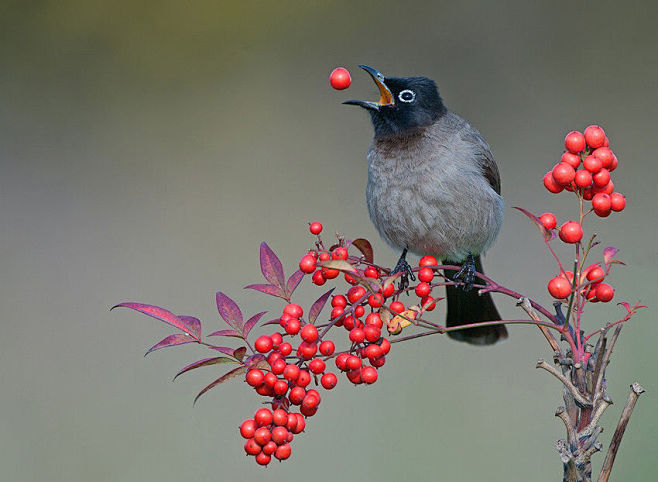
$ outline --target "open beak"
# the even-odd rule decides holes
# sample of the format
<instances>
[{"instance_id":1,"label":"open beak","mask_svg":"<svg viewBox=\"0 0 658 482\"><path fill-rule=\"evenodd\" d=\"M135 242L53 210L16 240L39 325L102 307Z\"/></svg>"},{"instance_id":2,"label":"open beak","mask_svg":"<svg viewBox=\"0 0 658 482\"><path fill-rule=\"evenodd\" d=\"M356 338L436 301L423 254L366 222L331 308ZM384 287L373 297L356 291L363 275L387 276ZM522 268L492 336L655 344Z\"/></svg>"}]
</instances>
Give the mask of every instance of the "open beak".
<instances>
[{"instance_id":1,"label":"open beak","mask_svg":"<svg viewBox=\"0 0 658 482\"><path fill-rule=\"evenodd\" d=\"M357 100L349 100L342 103L344 104L353 105L357 105L370 110L378 110L382 107L392 105L394 104L394 100L390 90L385 84L385 76L375 69L366 65L359 65L359 67L366 71L372 78L379 90L380 94L380 100L377 102L373 102Z\"/></svg>"}]
</instances>

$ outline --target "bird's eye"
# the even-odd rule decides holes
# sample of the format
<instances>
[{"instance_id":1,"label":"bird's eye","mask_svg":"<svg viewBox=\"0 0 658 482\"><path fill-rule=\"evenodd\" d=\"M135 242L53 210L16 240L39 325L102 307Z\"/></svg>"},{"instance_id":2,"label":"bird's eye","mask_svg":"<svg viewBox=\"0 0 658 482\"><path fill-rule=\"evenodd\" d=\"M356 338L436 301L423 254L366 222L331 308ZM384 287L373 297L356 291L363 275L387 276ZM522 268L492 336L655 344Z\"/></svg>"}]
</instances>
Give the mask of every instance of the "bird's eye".
<instances>
[{"instance_id":1,"label":"bird's eye","mask_svg":"<svg viewBox=\"0 0 658 482\"><path fill-rule=\"evenodd\" d=\"M410 103L414 101L416 96L414 92L411 90L408 89L401 91L398 96L399 100L406 103Z\"/></svg>"}]
</instances>

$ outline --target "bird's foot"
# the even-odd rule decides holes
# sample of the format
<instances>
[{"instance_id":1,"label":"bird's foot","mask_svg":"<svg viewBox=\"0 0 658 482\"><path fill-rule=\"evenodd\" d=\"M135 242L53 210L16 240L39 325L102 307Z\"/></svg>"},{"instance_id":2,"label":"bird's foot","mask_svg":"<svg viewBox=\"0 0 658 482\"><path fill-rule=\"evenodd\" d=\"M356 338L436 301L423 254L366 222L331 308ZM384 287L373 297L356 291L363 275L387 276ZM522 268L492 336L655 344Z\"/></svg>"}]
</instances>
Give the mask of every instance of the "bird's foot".
<instances>
[{"instance_id":1,"label":"bird's foot","mask_svg":"<svg viewBox=\"0 0 658 482\"><path fill-rule=\"evenodd\" d=\"M464 291L469 291L472 289L475 278L476 269L475 262L473 255L469 253L469 254L461 269L452 277L453 281L461 281L464 283L463 286Z\"/></svg>"},{"instance_id":2,"label":"bird's foot","mask_svg":"<svg viewBox=\"0 0 658 482\"><path fill-rule=\"evenodd\" d=\"M413 281L417 280L416 279L411 267L406 260L407 248L405 248L402 253L395 267L390 274L402 273L399 285L399 289L402 290L406 289L409 285L409 277Z\"/></svg>"}]
</instances>

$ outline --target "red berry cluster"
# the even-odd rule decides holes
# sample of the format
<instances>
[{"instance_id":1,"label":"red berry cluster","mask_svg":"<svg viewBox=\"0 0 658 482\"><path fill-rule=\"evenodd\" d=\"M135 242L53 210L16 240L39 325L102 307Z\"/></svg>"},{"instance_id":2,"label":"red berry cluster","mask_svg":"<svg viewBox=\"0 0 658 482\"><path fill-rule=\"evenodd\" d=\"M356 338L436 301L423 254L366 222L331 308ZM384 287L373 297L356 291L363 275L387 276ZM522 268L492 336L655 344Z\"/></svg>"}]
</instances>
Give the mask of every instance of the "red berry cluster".
<instances>
[{"instance_id":1,"label":"red berry cluster","mask_svg":"<svg viewBox=\"0 0 658 482\"><path fill-rule=\"evenodd\" d=\"M574 192L581 201L591 201L592 207L589 212L584 212L581 206L580 221L570 220L561 225L558 232L559 237L563 242L571 244L580 243L583 237L582 220L590 211L603 218L608 217L612 211L622 211L626 206L625 196L615 191L610 173L618 167L618 159L609 146L609 141L603 129L596 125L590 125L583 132L573 131L567 134L564 143L566 150L562 155L560 161L544 176L543 183L547 190L553 193L558 193L564 190ZM609 271L605 273L598 263L582 270L577 285L583 287L581 293L589 301L597 301L608 302L614 297L614 290L610 285L602 281ZM570 272L563 272L548 282L548 291L555 299L566 299L572 294L574 283L574 274ZM548 212L541 215L539 219L546 229L552 230L557 227L558 221L553 213Z\"/></svg>"},{"instance_id":2,"label":"red berry cluster","mask_svg":"<svg viewBox=\"0 0 658 482\"><path fill-rule=\"evenodd\" d=\"M266 408L260 408L255 413L253 419L247 419L241 425L239 430L242 437L247 439L243 448L247 454L255 457L256 462L260 465L267 465L271 460L272 455L279 460L284 460L290 457L291 453L290 443L295 435L303 431L306 424L304 417L298 413L290 413L281 407L273 410Z\"/></svg>"},{"instance_id":3,"label":"red berry cluster","mask_svg":"<svg viewBox=\"0 0 658 482\"><path fill-rule=\"evenodd\" d=\"M562 155L560 161L544 176L543 183L547 190L553 193L558 193L564 190L575 192L578 196L584 200L592 202L592 209L598 217L608 217L612 211L622 211L625 207L626 201L623 195L614 191L614 185L611 179L611 172L618 167L618 159L609 146L609 141L603 129L595 125L591 125L585 129L584 133L573 131L567 135L564 142L566 150ZM582 236L582 229L575 225L575 221L569 221L560 228L560 236L563 241L569 243L578 242ZM547 213L542 221L548 229L552 229L557 221L552 214Z\"/></svg>"}]
</instances>

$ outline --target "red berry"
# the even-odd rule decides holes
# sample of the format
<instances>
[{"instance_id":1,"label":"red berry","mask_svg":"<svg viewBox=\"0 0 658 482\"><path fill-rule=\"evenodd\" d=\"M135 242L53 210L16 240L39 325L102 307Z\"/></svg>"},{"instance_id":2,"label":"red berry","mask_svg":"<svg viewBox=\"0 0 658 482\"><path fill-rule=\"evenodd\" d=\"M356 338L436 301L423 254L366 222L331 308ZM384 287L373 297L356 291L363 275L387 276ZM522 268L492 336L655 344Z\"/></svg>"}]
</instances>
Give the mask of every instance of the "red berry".
<instances>
[{"instance_id":1,"label":"red berry","mask_svg":"<svg viewBox=\"0 0 658 482\"><path fill-rule=\"evenodd\" d=\"M361 360L356 356L350 354L346 360L345 365L348 370L355 370L361 368L362 364Z\"/></svg>"},{"instance_id":2,"label":"red berry","mask_svg":"<svg viewBox=\"0 0 658 482\"><path fill-rule=\"evenodd\" d=\"M614 296L614 289L609 284L605 283L600 283L596 285L595 291L596 297L599 301L604 302L608 302L612 300Z\"/></svg>"},{"instance_id":3,"label":"red berry","mask_svg":"<svg viewBox=\"0 0 658 482\"><path fill-rule=\"evenodd\" d=\"M295 432L297 425L297 417L295 413L288 413L288 417L286 425L286 428L290 431L288 432L297 433Z\"/></svg>"},{"instance_id":4,"label":"red berry","mask_svg":"<svg viewBox=\"0 0 658 482\"><path fill-rule=\"evenodd\" d=\"M566 243L575 243L579 242L582 238L583 232L582 228L578 222L574 221L568 221L562 225L559 232L559 236L562 241Z\"/></svg>"},{"instance_id":5,"label":"red berry","mask_svg":"<svg viewBox=\"0 0 658 482\"><path fill-rule=\"evenodd\" d=\"M262 371L258 369L252 369L247 372L246 377L246 381L250 386L255 387L259 386L264 380L264 375ZM245 437L248 438L250 437Z\"/></svg>"},{"instance_id":6,"label":"red berry","mask_svg":"<svg viewBox=\"0 0 658 482\"><path fill-rule=\"evenodd\" d=\"M601 187L594 185L592 189L595 194L600 192L608 194L611 194L614 190L614 185L612 181L611 181L606 185L602 187Z\"/></svg>"},{"instance_id":7,"label":"red berry","mask_svg":"<svg viewBox=\"0 0 658 482\"><path fill-rule=\"evenodd\" d=\"M585 188L583 191L583 199L586 200L590 200L592 199L594 194L591 188Z\"/></svg>"},{"instance_id":8,"label":"red berry","mask_svg":"<svg viewBox=\"0 0 658 482\"><path fill-rule=\"evenodd\" d=\"M421 305L425 311L433 311L436 306L436 300L431 296L426 296L421 299Z\"/></svg>"},{"instance_id":9,"label":"red berry","mask_svg":"<svg viewBox=\"0 0 658 482\"><path fill-rule=\"evenodd\" d=\"M599 172L602 168L602 163L600 159L589 154L583 161L583 167L588 171L593 174Z\"/></svg>"},{"instance_id":10,"label":"red berry","mask_svg":"<svg viewBox=\"0 0 658 482\"><path fill-rule=\"evenodd\" d=\"M404 305L402 302L398 301L394 301L390 306L390 310L396 313L402 313L405 309Z\"/></svg>"},{"instance_id":11,"label":"red berry","mask_svg":"<svg viewBox=\"0 0 658 482\"><path fill-rule=\"evenodd\" d=\"M610 174L608 170L604 168L603 168L593 176L593 181L595 186L599 187L603 187L607 186L610 181Z\"/></svg>"},{"instance_id":12,"label":"red berry","mask_svg":"<svg viewBox=\"0 0 658 482\"><path fill-rule=\"evenodd\" d=\"M552 173L554 179L559 185L565 186L569 184L573 181L575 176L575 172L574 168L570 165L566 163L561 162L553 168Z\"/></svg>"},{"instance_id":13,"label":"red berry","mask_svg":"<svg viewBox=\"0 0 658 482\"><path fill-rule=\"evenodd\" d=\"M546 229L551 229L555 228L557 224L557 220L554 214L553 214L549 212L541 215L539 218L542 223Z\"/></svg>"},{"instance_id":14,"label":"red berry","mask_svg":"<svg viewBox=\"0 0 658 482\"><path fill-rule=\"evenodd\" d=\"M279 460L285 460L289 458L291 454L291 446L287 443L284 444L279 446L274 453L275 458Z\"/></svg>"},{"instance_id":15,"label":"red berry","mask_svg":"<svg viewBox=\"0 0 658 482\"><path fill-rule=\"evenodd\" d=\"M350 331L349 338L351 341L358 344L363 342L365 338L365 333L363 329L359 328L355 328Z\"/></svg>"},{"instance_id":16,"label":"red berry","mask_svg":"<svg viewBox=\"0 0 658 482\"><path fill-rule=\"evenodd\" d=\"M380 293L376 293L374 294L369 296L368 301L369 306L373 308L378 308L382 306L384 302L384 296Z\"/></svg>"},{"instance_id":17,"label":"red berry","mask_svg":"<svg viewBox=\"0 0 658 482\"><path fill-rule=\"evenodd\" d=\"M289 399L291 404L296 405L300 405L305 396L306 393L304 388L300 387L295 387L290 390L290 392L288 396Z\"/></svg>"},{"instance_id":18,"label":"red berry","mask_svg":"<svg viewBox=\"0 0 658 482\"><path fill-rule=\"evenodd\" d=\"M261 446L252 438L251 438L245 442L244 448L245 452L249 455L255 456L261 453Z\"/></svg>"},{"instance_id":19,"label":"red berry","mask_svg":"<svg viewBox=\"0 0 658 482\"><path fill-rule=\"evenodd\" d=\"M299 344L298 350L298 354L303 358L308 360L314 357L317 351L317 343L309 343L305 341Z\"/></svg>"},{"instance_id":20,"label":"red berry","mask_svg":"<svg viewBox=\"0 0 658 482\"><path fill-rule=\"evenodd\" d=\"M565 138L565 148L570 152L576 154L584 150L585 146L585 138L583 134L577 131L571 131Z\"/></svg>"},{"instance_id":21,"label":"red berry","mask_svg":"<svg viewBox=\"0 0 658 482\"><path fill-rule=\"evenodd\" d=\"M358 301L362 296L366 294L366 289L362 286L355 286L351 288L350 288L347 293L347 298L349 302L353 304L354 303Z\"/></svg>"},{"instance_id":22,"label":"red berry","mask_svg":"<svg viewBox=\"0 0 658 482\"><path fill-rule=\"evenodd\" d=\"M269 336L264 335L257 338L254 344L256 350L261 353L266 353L271 350L273 346L273 342Z\"/></svg>"},{"instance_id":23,"label":"red berry","mask_svg":"<svg viewBox=\"0 0 658 482\"><path fill-rule=\"evenodd\" d=\"M264 466L268 465L271 460L271 456L266 454L262 452L257 455L256 455L255 459L258 464Z\"/></svg>"},{"instance_id":24,"label":"red berry","mask_svg":"<svg viewBox=\"0 0 658 482\"><path fill-rule=\"evenodd\" d=\"M300 371L300 368L296 365L290 364L285 367L283 374L284 378L290 382L294 383L299 375Z\"/></svg>"},{"instance_id":25,"label":"red berry","mask_svg":"<svg viewBox=\"0 0 658 482\"><path fill-rule=\"evenodd\" d=\"M596 125L591 125L585 129L584 134L585 140L588 146L594 149L601 147L604 145L606 137L604 130L600 127Z\"/></svg>"},{"instance_id":26,"label":"red berry","mask_svg":"<svg viewBox=\"0 0 658 482\"><path fill-rule=\"evenodd\" d=\"M354 384L358 384L362 383L361 374L361 369L354 369L356 370L351 370L346 373L348 380Z\"/></svg>"},{"instance_id":27,"label":"red berry","mask_svg":"<svg viewBox=\"0 0 658 482\"><path fill-rule=\"evenodd\" d=\"M285 343L281 343L278 348L280 354L285 357L286 356L290 355L292 351L292 346L290 343L286 342Z\"/></svg>"},{"instance_id":28,"label":"red berry","mask_svg":"<svg viewBox=\"0 0 658 482\"><path fill-rule=\"evenodd\" d=\"M318 259L321 261L327 261L331 259L331 254L327 252L321 252L320 254L319 252Z\"/></svg>"},{"instance_id":29,"label":"red berry","mask_svg":"<svg viewBox=\"0 0 658 482\"><path fill-rule=\"evenodd\" d=\"M247 419L241 424L240 429L240 433L243 438L248 439L253 437L256 430L256 422L252 419Z\"/></svg>"},{"instance_id":30,"label":"red berry","mask_svg":"<svg viewBox=\"0 0 658 482\"><path fill-rule=\"evenodd\" d=\"M270 337L273 343L273 346L277 347L278 346L282 343L283 339L282 338L282 334L274 332L276 333L271 334Z\"/></svg>"},{"instance_id":31,"label":"red berry","mask_svg":"<svg viewBox=\"0 0 658 482\"><path fill-rule=\"evenodd\" d=\"M297 434L302 432L305 428L306 424L304 417L300 414L296 412L297 420L297 426L295 430L293 433Z\"/></svg>"},{"instance_id":32,"label":"red berry","mask_svg":"<svg viewBox=\"0 0 658 482\"><path fill-rule=\"evenodd\" d=\"M299 263L299 267L302 272L306 274L309 274L314 272L316 265L316 259L312 256L307 254L302 257Z\"/></svg>"},{"instance_id":33,"label":"red berry","mask_svg":"<svg viewBox=\"0 0 658 482\"><path fill-rule=\"evenodd\" d=\"M323 228L322 224L319 222L315 221L315 222L310 223L309 228L310 232L315 235L316 235L320 234Z\"/></svg>"},{"instance_id":34,"label":"red berry","mask_svg":"<svg viewBox=\"0 0 658 482\"><path fill-rule=\"evenodd\" d=\"M379 314L377 313L370 313L366 318L365 322L366 326L369 325L373 325L379 328L382 328L383 324L383 323Z\"/></svg>"},{"instance_id":35,"label":"red berry","mask_svg":"<svg viewBox=\"0 0 658 482\"><path fill-rule=\"evenodd\" d=\"M429 283L431 282L434 276L434 273L432 269L428 267L422 267L418 272L418 277L419 281Z\"/></svg>"},{"instance_id":36,"label":"red berry","mask_svg":"<svg viewBox=\"0 0 658 482\"><path fill-rule=\"evenodd\" d=\"M595 210L602 211L609 211L611 208L611 200L609 195L604 193L598 193L593 196L592 201L592 206Z\"/></svg>"},{"instance_id":37,"label":"red berry","mask_svg":"<svg viewBox=\"0 0 658 482\"><path fill-rule=\"evenodd\" d=\"M257 426L261 427L269 425L272 423L272 417L273 419L272 413L269 409L265 408L261 408L256 411L254 416L254 420Z\"/></svg>"},{"instance_id":38,"label":"red berry","mask_svg":"<svg viewBox=\"0 0 658 482\"><path fill-rule=\"evenodd\" d=\"M609 167L607 167L610 172L614 171L618 165L618 161L617 157L616 157L613 152L613 158L611 163Z\"/></svg>"},{"instance_id":39,"label":"red berry","mask_svg":"<svg viewBox=\"0 0 658 482\"><path fill-rule=\"evenodd\" d=\"M340 272L338 269L335 269L323 267L321 271L324 278L327 279L333 279L339 276Z\"/></svg>"},{"instance_id":40,"label":"red berry","mask_svg":"<svg viewBox=\"0 0 658 482\"><path fill-rule=\"evenodd\" d=\"M271 370L275 375L279 375L283 373L286 367L286 363L284 359L280 358L281 359L276 359L271 365Z\"/></svg>"},{"instance_id":41,"label":"red berry","mask_svg":"<svg viewBox=\"0 0 658 482\"><path fill-rule=\"evenodd\" d=\"M365 277L374 278L374 279L379 278L379 273L377 268L373 266L369 266L364 270L364 275Z\"/></svg>"},{"instance_id":42,"label":"red berry","mask_svg":"<svg viewBox=\"0 0 658 482\"><path fill-rule=\"evenodd\" d=\"M622 194L615 192L610 193L611 209L617 212L622 211L625 207L626 203L625 198Z\"/></svg>"},{"instance_id":43,"label":"red berry","mask_svg":"<svg viewBox=\"0 0 658 482\"><path fill-rule=\"evenodd\" d=\"M271 455L276 451L277 445L274 441L271 440L263 446L262 450L263 454L270 455Z\"/></svg>"},{"instance_id":44,"label":"red berry","mask_svg":"<svg viewBox=\"0 0 658 482\"><path fill-rule=\"evenodd\" d=\"M318 358L315 358L309 362L309 369L312 373L316 374L320 374L324 372L326 365L324 361Z\"/></svg>"},{"instance_id":45,"label":"red berry","mask_svg":"<svg viewBox=\"0 0 658 482\"><path fill-rule=\"evenodd\" d=\"M273 373L268 371L265 375L264 380L264 384L272 389L278 380L278 377Z\"/></svg>"},{"instance_id":46,"label":"red berry","mask_svg":"<svg viewBox=\"0 0 658 482\"><path fill-rule=\"evenodd\" d=\"M314 325L310 324L306 324L300 331L300 335L303 340L311 343L316 341L318 337L318 333L317 329Z\"/></svg>"},{"instance_id":47,"label":"red berry","mask_svg":"<svg viewBox=\"0 0 658 482\"><path fill-rule=\"evenodd\" d=\"M346 282L352 285L354 285L358 284L358 280L350 275L349 273L344 273L344 278Z\"/></svg>"},{"instance_id":48,"label":"red berry","mask_svg":"<svg viewBox=\"0 0 658 482\"><path fill-rule=\"evenodd\" d=\"M351 78L348 70L342 67L338 67L331 72L330 77L330 83L333 88L337 90L341 90L345 89L349 87L351 83Z\"/></svg>"},{"instance_id":49,"label":"red berry","mask_svg":"<svg viewBox=\"0 0 658 482\"><path fill-rule=\"evenodd\" d=\"M274 425L280 426L284 426L287 424L288 418L288 413L286 410L282 409L277 409L273 411L273 421Z\"/></svg>"},{"instance_id":50,"label":"red berry","mask_svg":"<svg viewBox=\"0 0 658 482\"><path fill-rule=\"evenodd\" d=\"M345 308L347 305L347 301L344 295L336 295L332 297L331 306L334 307L338 307Z\"/></svg>"},{"instance_id":51,"label":"red berry","mask_svg":"<svg viewBox=\"0 0 658 482\"><path fill-rule=\"evenodd\" d=\"M335 349L335 346L332 340L325 340L323 341L322 341L319 347L319 350L322 355L329 356L333 354Z\"/></svg>"},{"instance_id":52,"label":"red berry","mask_svg":"<svg viewBox=\"0 0 658 482\"><path fill-rule=\"evenodd\" d=\"M331 254L332 259L337 260L347 260L348 256L348 250L343 247L336 247L332 252L332 256Z\"/></svg>"},{"instance_id":53,"label":"red berry","mask_svg":"<svg viewBox=\"0 0 658 482\"><path fill-rule=\"evenodd\" d=\"M365 309L363 305L359 305L354 308L354 313L357 318L358 318L362 317L365 313Z\"/></svg>"},{"instance_id":54,"label":"red berry","mask_svg":"<svg viewBox=\"0 0 658 482\"><path fill-rule=\"evenodd\" d=\"M574 182L577 187L582 188L586 188L591 186L593 180L592 176L590 172L584 169L580 169L575 172Z\"/></svg>"},{"instance_id":55,"label":"red berry","mask_svg":"<svg viewBox=\"0 0 658 482\"><path fill-rule=\"evenodd\" d=\"M394 292L395 291L395 287L393 283L388 283L383 287L382 291L382 295L386 298L390 297Z\"/></svg>"},{"instance_id":56,"label":"red berry","mask_svg":"<svg viewBox=\"0 0 658 482\"><path fill-rule=\"evenodd\" d=\"M301 306L297 304L294 304L290 303L292 304L287 304L284 308L283 313L285 313L289 315L294 318L300 318L303 314L303 310Z\"/></svg>"},{"instance_id":57,"label":"red berry","mask_svg":"<svg viewBox=\"0 0 658 482\"><path fill-rule=\"evenodd\" d=\"M305 387L309 385L311 381L311 377L307 370L301 370L297 379L295 383L299 387L305 388Z\"/></svg>"},{"instance_id":58,"label":"red berry","mask_svg":"<svg viewBox=\"0 0 658 482\"><path fill-rule=\"evenodd\" d=\"M329 372L324 374L321 378L321 384L325 389L329 390L335 387L337 383L337 376L333 373Z\"/></svg>"},{"instance_id":59,"label":"red berry","mask_svg":"<svg viewBox=\"0 0 658 482\"><path fill-rule=\"evenodd\" d=\"M379 339L381 336L381 328L375 325L370 324L366 324L363 329L365 336L365 340L372 343Z\"/></svg>"},{"instance_id":60,"label":"red berry","mask_svg":"<svg viewBox=\"0 0 658 482\"><path fill-rule=\"evenodd\" d=\"M347 353L340 353L336 358L335 362L336 366L339 370L344 371L347 369L346 363L348 358L352 356Z\"/></svg>"},{"instance_id":61,"label":"red berry","mask_svg":"<svg viewBox=\"0 0 658 482\"><path fill-rule=\"evenodd\" d=\"M295 318L292 318L286 322L285 329L286 333L290 335L296 335L300 330L301 324L299 320Z\"/></svg>"},{"instance_id":62,"label":"red berry","mask_svg":"<svg viewBox=\"0 0 658 482\"><path fill-rule=\"evenodd\" d=\"M320 403L320 399L316 396L313 394L307 394L304 398L301 404L302 408L308 409L312 409L316 408L319 404Z\"/></svg>"},{"instance_id":63,"label":"red berry","mask_svg":"<svg viewBox=\"0 0 658 482\"><path fill-rule=\"evenodd\" d=\"M593 281L597 283L603 280L605 276L605 272L604 271L601 267L596 266L589 270L587 274L587 278L589 281Z\"/></svg>"},{"instance_id":64,"label":"red berry","mask_svg":"<svg viewBox=\"0 0 658 482\"><path fill-rule=\"evenodd\" d=\"M565 188L555 180L551 171L550 171L545 174L543 181L544 185L549 192L556 194L562 191Z\"/></svg>"},{"instance_id":65,"label":"red berry","mask_svg":"<svg viewBox=\"0 0 658 482\"><path fill-rule=\"evenodd\" d=\"M384 365L386 360L384 355L383 357L383 355L378 358L374 359L371 359L370 362L372 366L378 368Z\"/></svg>"},{"instance_id":66,"label":"red berry","mask_svg":"<svg viewBox=\"0 0 658 482\"><path fill-rule=\"evenodd\" d=\"M560 161L568 164L575 169L579 167L581 160L580 156L577 155L569 152L566 152L562 154Z\"/></svg>"},{"instance_id":67,"label":"red berry","mask_svg":"<svg viewBox=\"0 0 658 482\"><path fill-rule=\"evenodd\" d=\"M419 267L433 266L438 265L438 263L437 259L433 256L428 255L423 257L422 257L419 262Z\"/></svg>"},{"instance_id":68,"label":"red berry","mask_svg":"<svg viewBox=\"0 0 658 482\"><path fill-rule=\"evenodd\" d=\"M276 445L281 445L287 441L288 435L288 431L286 427L282 426L278 426L273 428L271 434L271 439ZM287 420L287 414L286 417Z\"/></svg>"},{"instance_id":69,"label":"red berry","mask_svg":"<svg viewBox=\"0 0 658 482\"><path fill-rule=\"evenodd\" d=\"M390 342L385 338L383 338L381 343L380 345L382 349L383 354L385 355L389 353L391 346Z\"/></svg>"},{"instance_id":70,"label":"red berry","mask_svg":"<svg viewBox=\"0 0 658 482\"><path fill-rule=\"evenodd\" d=\"M613 154L611 150L607 147L600 147L592 152L592 155L600 159L602 163L602 167L607 169L611 165L613 161Z\"/></svg>"},{"instance_id":71,"label":"red berry","mask_svg":"<svg viewBox=\"0 0 658 482\"><path fill-rule=\"evenodd\" d=\"M568 297L571 292L572 287L568 280L563 276L556 276L549 281L548 286L548 290L551 295L552 296L557 299L563 299Z\"/></svg>"},{"instance_id":72,"label":"red berry","mask_svg":"<svg viewBox=\"0 0 658 482\"><path fill-rule=\"evenodd\" d=\"M371 344L366 347L366 348L364 352L365 356L370 359L376 359L382 356L383 354L380 346L376 344Z\"/></svg>"},{"instance_id":73,"label":"red berry","mask_svg":"<svg viewBox=\"0 0 658 482\"><path fill-rule=\"evenodd\" d=\"M415 294L419 297L421 298L427 296L431 291L431 287L428 283L424 282L420 282L416 287L415 290Z\"/></svg>"},{"instance_id":74,"label":"red berry","mask_svg":"<svg viewBox=\"0 0 658 482\"><path fill-rule=\"evenodd\" d=\"M355 319L352 316L348 316L344 319L343 324L344 328L349 331L356 327Z\"/></svg>"},{"instance_id":75,"label":"red berry","mask_svg":"<svg viewBox=\"0 0 658 482\"><path fill-rule=\"evenodd\" d=\"M378 376L377 370L373 367L364 367L361 371L361 378L363 382L367 384L371 384L373 383L377 380Z\"/></svg>"},{"instance_id":76,"label":"red berry","mask_svg":"<svg viewBox=\"0 0 658 482\"><path fill-rule=\"evenodd\" d=\"M333 320L339 318L344 312L344 308L342 307L336 307L334 308L333 308L330 314L330 319Z\"/></svg>"}]
</instances>

